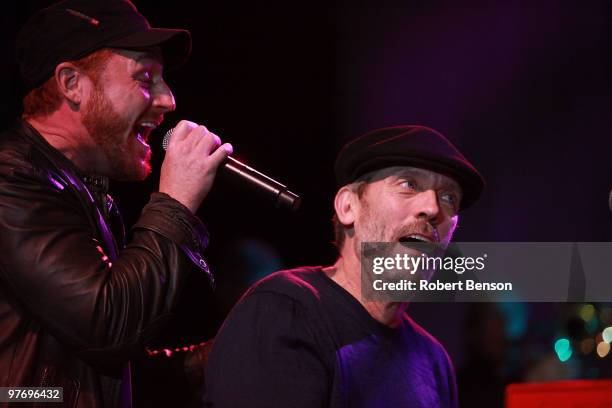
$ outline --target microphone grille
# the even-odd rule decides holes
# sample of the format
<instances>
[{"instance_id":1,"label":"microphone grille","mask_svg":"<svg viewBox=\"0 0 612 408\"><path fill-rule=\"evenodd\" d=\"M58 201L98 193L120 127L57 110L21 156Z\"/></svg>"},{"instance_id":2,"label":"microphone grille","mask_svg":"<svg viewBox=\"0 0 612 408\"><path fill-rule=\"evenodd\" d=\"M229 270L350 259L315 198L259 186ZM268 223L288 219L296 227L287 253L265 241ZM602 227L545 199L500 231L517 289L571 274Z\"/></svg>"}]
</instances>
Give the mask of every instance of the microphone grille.
<instances>
[{"instance_id":1,"label":"microphone grille","mask_svg":"<svg viewBox=\"0 0 612 408\"><path fill-rule=\"evenodd\" d=\"M162 142L162 146L163 150L167 150L171 137L173 133L174 128L171 128L171 129L167 131L163 138Z\"/></svg>"}]
</instances>

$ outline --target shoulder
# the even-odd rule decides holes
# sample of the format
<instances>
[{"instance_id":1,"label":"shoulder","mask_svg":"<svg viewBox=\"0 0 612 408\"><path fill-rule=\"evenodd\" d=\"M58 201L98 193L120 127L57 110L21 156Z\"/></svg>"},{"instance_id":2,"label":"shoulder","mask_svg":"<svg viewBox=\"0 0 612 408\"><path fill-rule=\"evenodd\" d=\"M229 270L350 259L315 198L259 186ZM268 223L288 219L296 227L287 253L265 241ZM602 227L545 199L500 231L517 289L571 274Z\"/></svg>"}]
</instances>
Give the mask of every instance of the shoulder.
<instances>
[{"instance_id":1,"label":"shoulder","mask_svg":"<svg viewBox=\"0 0 612 408\"><path fill-rule=\"evenodd\" d=\"M322 287L322 283L325 278L323 274L322 267L317 266L313 267L304 267L288 270L279 271L272 274L254 284L244 296L249 296L257 294L268 293L286 296L297 300L308 299L306 298L319 299Z\"/></svg>"},{"instance_id":2,"label":"shoulder","mask_svg":"<svg viewBox=\"0 0 612 408\"><path fill-rule=\"evenodd\" d=\"M279 316L288 313L296 316L309 314L321 308L325 290L324 279L327 279L323 272L321 267L302 267L294 269L278 271L262 279L251 286L236 304L232 310L232 314L249 314L253 310L261 311L265 310L272 315Z\"/></svg>"},{"instance_id":3,"label":"shoulder","mask_svg":"<svg viewBox=\"0 0 612 408\"><path fill-rule=\"evenodd\" d=\"M328 315L326 305L331 297L327 290L326 277L321 267L303 267L295 269L280 271L272 274L254 284L233 307L224 322L219 334L221 339L228 339L238 333L242 334L246 331L256 332L267 331L272 335L283 333L292 333L302 338L311 338L315 332L322 330L322 323Z\"/></svg>"},{"instance_id":4,"label":"shoulder","mask_svg":"<svg viewBox=\"0 0 612 408\"><path fill-rule=\"evenodd\" d=\"M58 191L64 190L68 183L65 176L57 172L56 166L31 137L24 132L18 125L10 129L5 131L0 134L0 178L9 183L4 185L8 186L15 182L24 187L29 184L36 185L53 190Z\"/></svg>"},{"instance_id":5,"label":"shoulder","mask_svg":"<svg viewBox=\"0 0 612 408\"><path fill-rule=\"evenodd\" d=\"M256 335L261 337L276 336L280 333L291 333L306 338L311 332L314 317L317 313L312 313L318 308L317 291L315 274L322 273L320 268L300 268L292 270L281 271L274 273L254 284L233 307L224 322L215 342L223 344L229 342L233 344L237 342L236 338L244 336L249 333L247 337L251 338Z\"/></svg>"},{"instance_id":6,"label":"shoulder","mask_svg":"<svg viewBox=\"0 0 612 408\"><path fill-rule=\"evenodd\" d=\"M14 169L17 167L22 168L31 168L32 145L22 133L17 128L14 128L4 131L0 135L0 170L4 173Z\"/></svg>"}]
</instances>

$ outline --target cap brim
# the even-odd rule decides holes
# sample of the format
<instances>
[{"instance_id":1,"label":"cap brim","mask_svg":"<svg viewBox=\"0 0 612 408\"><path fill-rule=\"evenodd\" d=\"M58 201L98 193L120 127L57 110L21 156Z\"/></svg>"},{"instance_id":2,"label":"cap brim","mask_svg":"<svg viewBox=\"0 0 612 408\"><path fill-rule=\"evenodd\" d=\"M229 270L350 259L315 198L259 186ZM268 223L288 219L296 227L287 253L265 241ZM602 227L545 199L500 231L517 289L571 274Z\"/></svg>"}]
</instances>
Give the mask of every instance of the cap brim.
<instances>
[{"instance_id":1,"label":"cap brim","mask_svg":"<svg viewBox=\"0 0 612 408\"><path fill-rule=\"evenodd\" d=\"M107 43L107 46L114 48L135 49L142 49L158 45L161 49L165 67L169 69L174 69L184 64L187 60L191 52L191 36L189 31L180 29L151 28L150 30L135 33L122 38L113 42Z\"/></svg>"}]
</instances>

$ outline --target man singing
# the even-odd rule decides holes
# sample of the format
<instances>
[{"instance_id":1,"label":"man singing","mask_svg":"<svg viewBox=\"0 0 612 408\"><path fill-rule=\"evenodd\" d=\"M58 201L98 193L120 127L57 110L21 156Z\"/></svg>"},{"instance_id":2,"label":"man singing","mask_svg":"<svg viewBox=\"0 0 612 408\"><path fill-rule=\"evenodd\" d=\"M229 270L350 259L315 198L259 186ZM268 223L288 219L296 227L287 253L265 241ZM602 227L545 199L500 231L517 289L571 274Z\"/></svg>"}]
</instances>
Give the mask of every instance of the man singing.
<instances>
[{"instance_id":1,"label":"man singing","mask_svg":"<svg viewBox=\"0 0 612 408\"><path fill-rule=\"evenodd\" d=\"M450 360L441 344L407 316L405 303L364 300L361 291L361 244L367 242L396 242L411 240L448 244L457 225L459 211L465 209L477 199L484 185L482 177L460 152L440 133L422 126L399 126L372 131L345 146L337 158L335 170L339 188L334 199L336 242L340 255L335 264L327 267L305 267L276 273L255 284L232 310L215 339L206 370L206 403L214 407L366 407L452 408L458 406L454 372Z\"/></svg>"},{"instance_id":2,"label":"man singing","mask_svg":"<svg viewBox=\"0 0 612 408\"><path fill-rule=\"evenodd\" d=\"M23 27L17 38L17 59L27 88L22 120L0 136L0 333L0 386L63 387L64 406L107 407L130 406L129 358L141 354L144 346L165 323L190 269L208 270L201 254L208 242L207 232L194 213L211 188L217 169L233 149L204 127L182 120L176 127L161 169L159 192L153 194L134 227L129 242L125 242L116 209L106 191L109 178L121 180L143 180L150 173L148 136L175 107L175 98L163 79L163 70L183 64L191 50L191 37L186 30L152 28L129 0L65 0L36 13Z\"/></svg>"}]
</instances>

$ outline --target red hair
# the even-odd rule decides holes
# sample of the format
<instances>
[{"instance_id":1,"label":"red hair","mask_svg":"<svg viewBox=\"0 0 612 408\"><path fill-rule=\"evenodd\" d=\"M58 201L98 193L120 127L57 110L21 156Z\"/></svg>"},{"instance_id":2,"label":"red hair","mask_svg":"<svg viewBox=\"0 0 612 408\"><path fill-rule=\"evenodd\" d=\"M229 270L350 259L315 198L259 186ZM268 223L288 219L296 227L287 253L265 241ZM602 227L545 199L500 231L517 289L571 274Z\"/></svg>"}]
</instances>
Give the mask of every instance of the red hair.
<instances>
[{"instance_id":1,"label":"red hair","mask_svg":"<svg viewBox=\"0 0 612 408\"><path fill-rule=\"evenodd\" d=\"M62 94L60 93L54 76L48 79L48 80L38 87L30 91L23 99L23 117L44 117L49 115L55 111L60 107L62 100ZM110 57L114 53L109 49L102 49L92 53L81 59L76 61L72 61L72 63L90 77L94 83L97 83Z\"/></svg>"}]
</instances>

